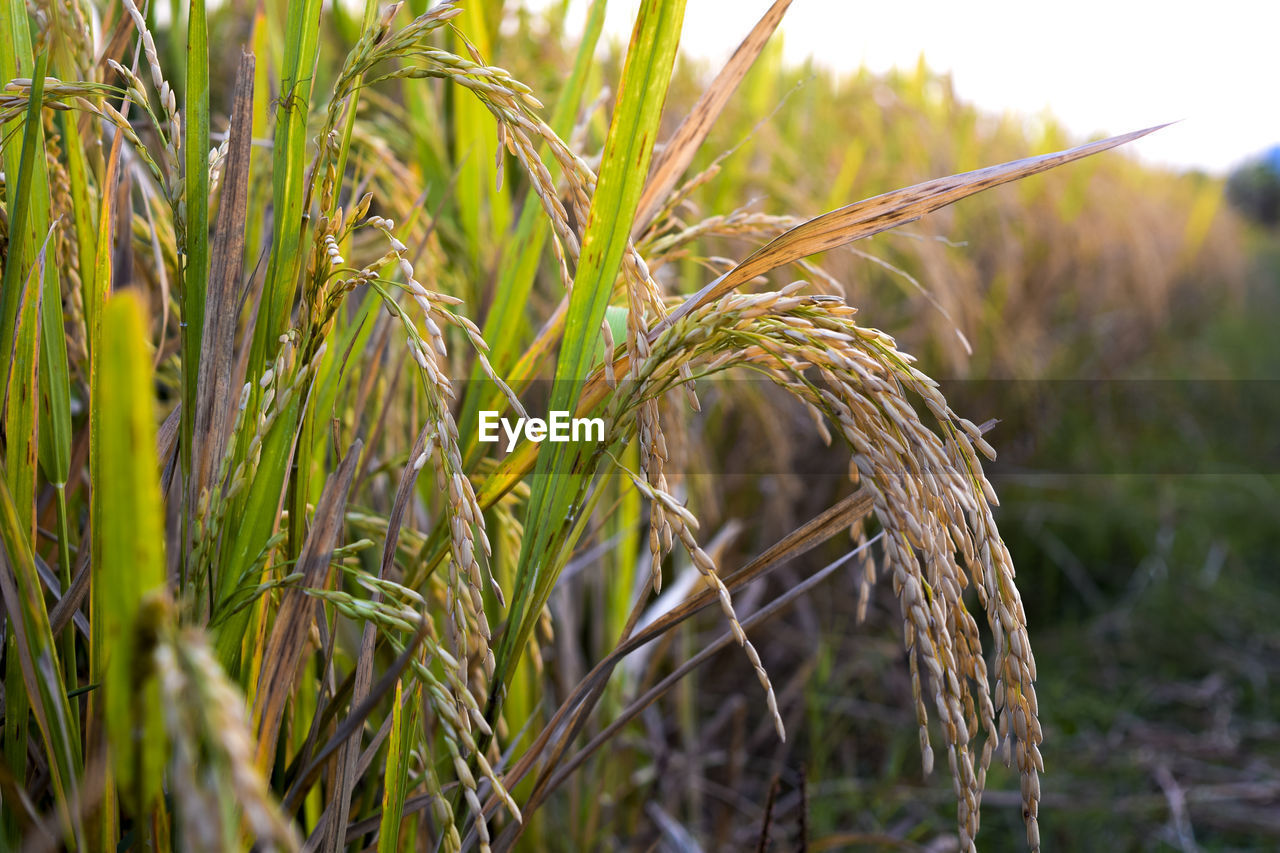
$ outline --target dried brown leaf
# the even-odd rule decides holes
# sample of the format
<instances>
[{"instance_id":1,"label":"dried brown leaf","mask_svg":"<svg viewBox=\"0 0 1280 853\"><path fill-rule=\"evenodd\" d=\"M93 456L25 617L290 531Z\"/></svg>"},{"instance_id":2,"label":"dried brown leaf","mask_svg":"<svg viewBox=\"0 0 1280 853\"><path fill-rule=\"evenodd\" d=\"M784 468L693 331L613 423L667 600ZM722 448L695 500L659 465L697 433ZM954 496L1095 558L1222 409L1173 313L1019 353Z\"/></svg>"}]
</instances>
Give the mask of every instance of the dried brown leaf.
<instances>
[{"instance_id":1,"label":"dried brown leaf","mask_svg":"<svg viewBox=\"0 0 1280 853\"><path fill-rule=\"evenodd\" d=\"M227 440L225 429L232 400L232 367L238 296L237 290L243 263L250 163L255 59L251 52L243 52L238 70L216 229L212 245L211 267L206 295L205 325L201 345L195 404L190 502L195 507L201 491L214 488L214 477Z\"/></svg>"},{"instance_id":2,"label":"dried brown leaf","mask_svg":"<svg viewBox=\"0 0 1280 853\"><path fill-rule=\"evenodd\" d=\"M665 199L692 162L714 123L776 29L793 0L775 0L735 51L719 74L712 81L661 151L656 157L639 203L632 230L632 235L639 235L645 230Z\"/></svg>"},{"instance_id":3,"label":"dried brown leaf","mask_svg":"<svg viewBox=\"0 0 1280 853\"><path fill-rule=\"evenodd\" d=\"M959 200L999 185L1040 173L1135 140L1163 128L1167 123L1112 137L1063 151L1008 162L998 165L936 179L860 201L815 218L784 233L752 254L748 258L689 298L651 331L652 340L666 327L695 310L721 297L750 280L787 264L908 223Z\"/></svg>"},{"instance_id":4,"label":"dried brown leaf","mask_svg":"<svg viewBox=\"0 0 1280 853\"><path fill-rule=\"evenodd\" d=\"M255 697L253 717L258 727L258 767L266 767L274 753L284 706L293 689L293 674L306 644L313 611L312 600L302 589L324 587L329 571L332 553L343 524L346 501L363 443L357 438L336 471L328 477L315 511L313 524L298 559L298 569L304 575L299 585L285 590L263 658L264 663Z\"/></svg>"}]
</instances>

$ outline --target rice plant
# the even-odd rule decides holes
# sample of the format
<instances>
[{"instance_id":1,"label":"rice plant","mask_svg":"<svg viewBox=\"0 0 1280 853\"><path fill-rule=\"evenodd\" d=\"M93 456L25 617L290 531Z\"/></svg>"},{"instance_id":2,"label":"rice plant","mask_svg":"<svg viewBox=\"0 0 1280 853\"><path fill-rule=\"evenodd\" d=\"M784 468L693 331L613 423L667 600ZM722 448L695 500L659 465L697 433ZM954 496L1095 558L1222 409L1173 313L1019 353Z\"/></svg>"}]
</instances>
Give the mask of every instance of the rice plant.
<instances>
[{"instance_id":1,"label":"rice plant","mask_svg":"<svg viewBox=\"0 0 1280 853\"><path fill-rule=\"evenodd\" d=\"M716 175L690 168L790 3L778 0L755 26L685 115L664 116L683 18L684 0L645 0L617 75L595 60L605 3L596 0L549 96L490 62L505 12L501 1L326 8L320 1L172 5L165 25L150 5L3 2L4 276L0 315L3 374L2 587L5 606L3 841L6 849L497 849L554 847L537 814L558 788L710 650L639 696L620 663L711 606L756 675L742 691L782 739L788 735L776 688L749 630L829 575L820 572L745 619L734 604L742 588L805 552L853 530L865 557L879 528L877 558L862 560L862 591L887 578L900 606L924 771L931 771L938 735L955 788L960 846L974 850L987 769L998 754L1020 772L1028 847L1038 850L1039 744L1034 660L1012 565L991 513L996 498L981 465L995 451L890 336L862 323L813 259L981 192L1113 148L1149 130L913 184L806 219L726 211L691 226L688 198ZM733 390L725 375L756 375L812 414L815 433L848 447L849 495L739 567L725 564L700 527L677 444L705 389ZM569 566L600 576L606 649L562 690L543 666L562 631L548 608ZM498 446L478 440L481 412L515 419L556 411L603 422L603 439ZM756 245L739 262L710 261L692 288L665 271L691 241L718 232ZM651 605L682 564L700 580L658 614Z\"/></svg>"}]
</instances>

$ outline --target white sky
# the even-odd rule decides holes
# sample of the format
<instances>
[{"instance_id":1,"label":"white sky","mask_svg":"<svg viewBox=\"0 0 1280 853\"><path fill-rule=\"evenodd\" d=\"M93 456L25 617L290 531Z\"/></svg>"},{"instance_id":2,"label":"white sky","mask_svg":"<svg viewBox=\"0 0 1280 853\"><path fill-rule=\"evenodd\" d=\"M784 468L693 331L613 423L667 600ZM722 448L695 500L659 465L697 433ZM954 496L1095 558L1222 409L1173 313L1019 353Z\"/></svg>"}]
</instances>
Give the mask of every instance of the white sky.
<instances>
[{"instance_id":1,"label":"white sky","mask_svg":"<svg viewBox=\"0 0 1280 853\"><path fill-rule=\"evenodd\" d=\"M1069 3L1012 0L887 2L883 0L795 0L781 24L785 57L796 64L809 57L836 69L913 67L922 52L933 70L952 73L958 95L987 109L1035 115L1047 110L1078 135L1113 134L1174 120L1182 122L1129 146L1148 162L1220 172L1280 141L1280 1L1217 0L1208 4L1080 0ZM682 45L687 52L722 62L768 6L771 0L688 0ZM610 0L605 37L628 38L639 0ZM587 0L571 0L570 27L580 29ZM549 0L528 0L531 7L545 6Z\"/></svg>"}]
</instances>

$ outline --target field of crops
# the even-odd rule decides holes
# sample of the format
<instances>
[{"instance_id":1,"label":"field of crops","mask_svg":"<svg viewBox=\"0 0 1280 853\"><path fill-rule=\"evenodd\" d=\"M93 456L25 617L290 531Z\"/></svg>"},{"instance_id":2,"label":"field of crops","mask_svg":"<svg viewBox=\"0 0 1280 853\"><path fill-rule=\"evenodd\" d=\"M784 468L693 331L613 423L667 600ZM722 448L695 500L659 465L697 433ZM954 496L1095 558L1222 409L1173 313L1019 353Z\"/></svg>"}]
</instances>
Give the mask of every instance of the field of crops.
<instances>
[{"instance_id":1,"label":"field of crops","mask_svg":"<svg viewBox=\"0 0 1280 853\"><path fill-rule=\"evenodd\" d=\"M628 43L603 44L604 0L590 3L583 32L568 29L564 4L536 13L504 0L328 4L313 0L138 5L134 0L0 1L3 287L0 297L0 577L4 627L0 850L926 850L1271 849L1280 837L1280 739L1274 558L1277 496L1265 406L1280 353L1266 319L1275 307L1276 235L1227 207L1220 178L1140 166L1122 145L1158 128L1081 141L1052 122L980 113L926 66L882 76L785 66L774 34L791 0L732 22L744 41L725 66L711 69L678 54L685 0L644 0Z\"/></svg>"}]
</instances>

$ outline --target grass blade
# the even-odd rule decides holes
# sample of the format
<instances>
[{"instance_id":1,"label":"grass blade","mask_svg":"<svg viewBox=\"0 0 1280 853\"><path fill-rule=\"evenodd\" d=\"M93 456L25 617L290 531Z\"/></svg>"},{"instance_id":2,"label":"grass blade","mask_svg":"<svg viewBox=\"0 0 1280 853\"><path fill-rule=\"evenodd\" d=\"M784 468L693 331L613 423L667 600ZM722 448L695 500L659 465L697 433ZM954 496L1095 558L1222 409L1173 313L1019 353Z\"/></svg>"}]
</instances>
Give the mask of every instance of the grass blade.
<instances>
[{"instance_id":1,"label":"grass blade","mask_svg":"<svg viewBox=\"0 0 1280 853\"><path fill-rule=\"evenodd\" d=\"M184 108L185 161L184 176L185 221L185 260L183 272L182 311L182 369L183 398L181 455L184 473L191 473L199 363L201 359L209 268L208 216L209 194L209 70L208 37L205 0L191 0L188 9Z\"/></svg>"},{"instance_id":2,"label":"grass blade","mask_svg":"<svg viewBox=\"0 0 1280 853\"><path fill-rule=\"evenodd\" d=\"M596 340L620 267L640 198L677 49L684 11L684 0L648 0L639 11L618 90L618 96L585 231L552 392L550 410L575 411L596 347ZM497 658L498 686L509 681L517 651L523 648L536 617L545 602L557 571L545 564L553 538L566 518L573 516L569 508L586 474L574 470L580 448L562 442L538 459L509 620Z\"/></svg>"},{"instance_id":3,"label":"grass blade","mask_svg":"<svg viewBox=\"0 0 1280 853\"><path fill-rule=\"evenodd\" d=\"M113 231L119 232L124 226L125 216L113 206L118 198L116 191L123 137L117 133L113 142L106 168L104 188L99 209L97 247L94 270L86 284L85 297L87 345L89 360L90 410L89 427L90 457L92 461L100 441L100 418L94 415L92 400L101 380L102 358L105 309L112 286L112 255ZM101 683L106 666L105 623L97 618L98 598L90 595L90 611L89 671L91 683ZM99 846L114 845L118 839L118 829L114 807L115 787L113 778L107 773L99 818L93 825L93 840ZM86 719L87 743L95 743L104 737L102 699L95 691L90 698ZM78 575L87 586L92 575L87 569ZM69 589L68 598L73 599L75 589Z\"/></svg>"},{"instance_id":4,"label":"grass blade","mask_svg":"<svg viewBox=\"0 0 1280 853\"><path fill-rule=\"evenodd\" d=\"M110 297L104 309L102 339L92 405L96 425L90 459L94 486L92 516L92 605L95 642L102 645L94 681L100 684L108 743L118 786L144 808L160 796L165 752L158 686L154 679L141 680L140 673L147 672L145 643L155 630L147 627L147 610L165 596L164 515L160 497L151 359L145 343L145 313L136 291L126 290Z\"/></svg>"},{"instance_id":5,"label":"grass blade","mask_svg":"<svg viewBox=\"0 0 1280 853\"><path fill-rule=\"evenodd\" d=\"M290 0L287 13L288 26L280 82L281 89L277 109L273 156L273 203L274 212L272 246L261 310L266 312L256 322L250 370L252 375L258 376L278 337L287 327L303 255L302 242L307 150L307 118L311 99L319 36L320 0Z\"/></svg>"},{"instance_id":6,"label":"grass blade","mask_svg":"<svg viewBox=\"0 0 1280 853\"><path fill-rule=\"evenodd\" d=\"M41 113L46 55L42 54L36 62L31 93L23 124L22 145L18 152L10 145L4 150L6 174L16 176L13 199L9 202L11 251L3 272L3 315L0 319L0 340L11 354L6 363L5 425L8 444L6 473L15 505L25 516L30 511L27 539L33 542L35 530L34 499L39 413L34 395L37 391L41 304L46 294L41 286L45 264L37 268L37 248L48 229L48 202L44 171L44 149ZM18 67L17 58L0 56L6 67ZM25 9L20 24L25 37ZM27 283L29 278L37 279L33 289ZM13 14L6 3L0 7ZM28 42L25 56L31 56Z\"/></svg>"},{"instance_id":7,"label":"grass blade","mask_svg":"<svg viewBox=\"0 0 1280 853\"><path fill-rule=\"evenodd\" d=\"M408 702L403 701L402 684L397 682L392 713L392 726L388 742L388 763L382 802L382 811L379 829L377 853L398 853L401 849L400 832L409 786L409 771L411 766L413 744L417 736L418 687L411 688Z\"/></svg>"},{"instance_id":8,"label":"grass blade","mask_svg":"<svg viewBox=\"0 0 1280 853\"><path fill-rule=\"evenodd\" d=\"M251 134L254 82L254 54L243 53L238 71L216 232L212 252L212 267L207 295L208 313L200 350L200 359L194 403L194 438L190 498L192 507L198 507L201 491L213 488L212 479L226 443L225 428L233 396L233 364L236 311L245 244L245 228L250 170Z\"/></svg>"},{"instance_id":9,"label":"grass blade","mask_svg":"<svg viewBox=\"0 0 1280 853\"><path fill-rule=\"evenodd\" d=\"M507 234L511 216L509 196L500 189L494 190L493 152L499 151L498 133L489 111L484 104L458 87L451 89L454 130L454 164L457 171L456 197L460 224L466 240L472 271L473 292L460 294L468 302L477 302L480 290L480 284L492 271L484 268L483 258L488 242L495 235ZM471 54L486 57L492 56L488 15L484 3L465 3L456 21L455 34L460 45L459 55Z\"/></svg>"}]
</instances>

